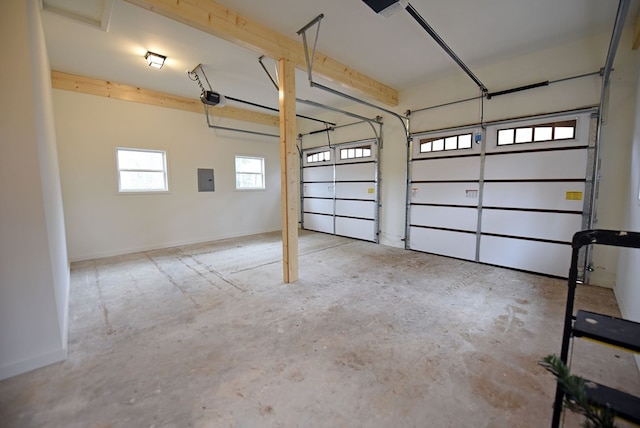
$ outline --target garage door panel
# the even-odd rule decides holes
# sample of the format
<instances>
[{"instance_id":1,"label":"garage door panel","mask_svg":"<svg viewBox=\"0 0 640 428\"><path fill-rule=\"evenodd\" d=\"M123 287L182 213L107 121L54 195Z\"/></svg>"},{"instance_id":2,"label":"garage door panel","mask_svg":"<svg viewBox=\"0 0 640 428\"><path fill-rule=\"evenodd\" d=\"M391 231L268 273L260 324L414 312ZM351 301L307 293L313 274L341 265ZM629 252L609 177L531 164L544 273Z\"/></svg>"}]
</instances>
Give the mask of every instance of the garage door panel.
<instances>
[{"instance_id":1,"label":"garage door panel","mask_svg":"<svg viewBox=\"0 0 640 428\"><path fill-rule=\"evenodd\" d=\"M331 214L333 213L333 200L329 199L322 199L304 198L304 208L305 212Z\"/></svg>"},{"instance_id":2,"label":"garage door panel","mask_svg":"<svg viewBox=\"0 0 640 428\"><path fill-rule=\"evenodd\" d=\"M365 218L373 220L375 217L375 201L363 201L341 200L336 200L336 215L340 216L355 217Z\"/></svg>"},{"instance_id":3,"label":"garage door panel","mask_svg":"<svg viewBox=\"0 0 640 428\"><path fill-rule=\"evenodd\" d=\"M333 181L333 165L326 165L328 166L314 167L307 167L303 168L303 182L331 181Z\"/></svg>"},{"instance_id":4,"label":"garage door panel","mask_svg":"<svg viewBox=\"0 0 640 428\"><path fill-rule=\"evenodd\" d=\"M453 257L469 260L475 260L476 244L476 235L472 233L457 232L423 228L412 227L410 231L410 248L415 250Z\"/></svg>"},{"instance_id":5,"label":"garage door panel","mask_svg":"<svg viewBox=\"0 0 640 428\"><path fill-rule=\"evenodd\" d=\"M329 215L323 215L304 213L304 229L322 232L334 234L333 223L333 217Z\"/></svg>"},{"instance_id":6,"label":"garage door panel","mask_svg":"<svg viewBox=\"0 0 640 428\"><path fill-rule=\"evenodd\" d=\"M334 187L333 183L305 183L303 186L303 197L328 198L333 198Z\"/></svg>"},{"instance_id":7,"label":"garage door panel","mask_svg":"<svg viewBox=\"0 0 640 428\"><path fill-rule=\"evenodd\" d=\"M375 222L372 220L365 220L340 217L335 217L335 226L336 228L335 233L338 235L350 237L363 240L374 241L375 239Z\"/></svg>"},{"instance_id":8,"label":"garage door panel","mask_svg":"<svg viewBox=\"0 0 640 428\"><path fill-rule=\"evenodd\" d=\"M456 229L475 232L477 228L478 212L476 208L443 207L433 206L413 205L411 208L411 224L416 225L452 229Z\"/></svg>"},{"instance_id":9,"label":"garage door panel","mask_svg":"<svg viewBox=\"0 0 640 428\"><path fill-rule=\"evenodd\" d=\"M583 198L585 194L585 183L577 182L501 182L499 183L491 182L484 185L483 205L487 207L496 207L574 211L582 212L583 208L583 201L579 200L567 199L567 192L582 192Z\"/></svg>"},{"instance_id":10,"label":"garage door panel","mask_svg":"<svg viewBox=\"0 0 640 428\"><path fill-rule=\"evenodd\" d=\"M376 164L372 162L360 163L338 164L336 166L336 181L373 181L376 173Z\"/></svg>"},{"instance_id":11,"label":"garage door panel","mask_svg":"<svg viewBox=\"0 0 640 428\"><path fill-rule=\"evenodd\" d=\"M551 240L560 241L571 242L573 234L582 229L582 214L576 214L501 210L483 209L482 226L482 232L495 234Z\"/></svg>"},{"instance_id":12,"label":"garage door panel","mask_svg":"<svg viewBox=\"0 0 640 428\"><path fill-rule=\"evenodd\" d=\"M459 205L476 206L478 202L478 197L479 183L468 182L470 183L415 183L411 185L411 203L425 203L443 205Z\"/></svg>"},{"instance_id":13,"label":"garage door panel","mask_svg":"<svg viewBox=\"0 0 640 428\"><path fill-rule=\"evenodd\" d=\"M487 156L485 162L485 180L500 179L548 179L552 178L565 179L584 179L588 160L588 154L586 149L571 150L504 154Z\"/></svg>"},{"instance_id":14,"label":"garage door panel","mask_svg":"<svg viewBox=\"0 0 640 428\"><path fill-rule=\"evenodd\" d=\"M341 199L358 199L375 200L375 184L372 180L372 182L356 183L336 183L336 198Z\"/></svg>"},{"instance_id":15,"label":"garage door panel","mask_svg":"<svg viewBox=\"0 0 640 428\"><path fill-rule=\"evenodd\" d=\"M561 277L567 278L571 257L571 246L560 244L487 236L482 235L480 245L480 262Z\"/></svg>"},{"instance_id":16,"label":"garage door panel","mask_svg":"<svg viewBox=\"0 0 640 428\"><path fill-rule=\"evenodd\" d=\"M480 158L475 156L453 158L437 159L439 158L425 160L415 161L412 166L412 181L427 181L468 180L473 181L479 179L480 173Z\"/></svg>"}]
</instances>

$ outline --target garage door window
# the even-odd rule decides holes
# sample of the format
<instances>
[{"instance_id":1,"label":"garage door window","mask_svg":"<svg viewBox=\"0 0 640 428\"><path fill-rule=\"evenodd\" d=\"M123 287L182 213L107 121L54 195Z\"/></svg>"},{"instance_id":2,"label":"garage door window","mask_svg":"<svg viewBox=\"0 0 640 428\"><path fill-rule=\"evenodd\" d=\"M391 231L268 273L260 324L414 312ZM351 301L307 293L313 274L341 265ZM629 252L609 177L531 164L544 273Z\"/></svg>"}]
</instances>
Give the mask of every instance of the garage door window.
<instances>
[{"instance_id":1,"label":"garage door window","mask_svg":"<svg viewBox=\"0 0 640 428\"><path fill-rule=\"evenodd\" d=\"M502 129L498 130L498 146L527 143L557 141L575 139L576 120L567 121L548 123L524 127Z\"/></svg>"},{"instance_id":2,"label":"garage door window","mask_svg":"<svg viewBox=\"0 0 640 428\"><path fill-rule=\"evenodd\" d=\"M321 151L323 152L319 152L307 155L307 163L311 163L326 162L331 160L331 152L329 151Z\"/></svg>"},{"instance_id":3,"label":"garage door window","mask_svg":"<svg viewBox=\"0 0 640 428\"><path fill-rule=\"evenodd\" d=\"M123 193L148 192L164 192L168 191L166 152L159 150L129 149L127 148L116 148L118 183L118 192Z\"/></svg>"},{"instance_id":4,"label":"garage door window","mask_svg":"<svg viewBox=\"0 0 640 428\"><path fill-rule=\"evenodd\" d=\"M265 189L264 158L258 157L236 156L235 159L236 183L236 190L261 190Z\"/></svg>"},{"instance_id":5,"label":"garage door window","mask_svg":"<svg viewBox=\"0 0 640 428\"><path fill-rule=\"evenodd\" d=\"M424 139L420 139L420 153L425 153L443 151L455 150L470 149L472 146L472 133L466 133L464 134Z\"/></svg>"},{"instance_id":6,"label":"garage door window","mask_svg":"<svg viewBox=\"0 0 640 428\"><path fill-rule=\"evenodd\" d=\"M349 159L353 159L371 157L371 145L366 146L346 148L340 150L340 160Z\"/></svg>"}]
</instances>

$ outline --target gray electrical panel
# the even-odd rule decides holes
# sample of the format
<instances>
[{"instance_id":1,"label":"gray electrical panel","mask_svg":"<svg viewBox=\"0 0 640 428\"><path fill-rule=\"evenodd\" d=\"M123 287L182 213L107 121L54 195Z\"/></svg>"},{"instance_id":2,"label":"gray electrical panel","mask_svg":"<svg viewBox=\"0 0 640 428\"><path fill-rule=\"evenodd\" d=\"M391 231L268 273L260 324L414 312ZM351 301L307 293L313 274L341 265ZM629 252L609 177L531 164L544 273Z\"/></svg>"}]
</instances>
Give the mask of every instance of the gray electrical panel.
<instances>
[{"instance_id":1,"label":"gray electrical panel","mask_svg":"<svg viewBox=\"0 0 640 428\"><path fill-rule=\"evenodd\" d=\"M198 184L198 192L212 192L215 190L214 177L214 169L205 169L197 168Z\"/></svg>"}]
</instances>

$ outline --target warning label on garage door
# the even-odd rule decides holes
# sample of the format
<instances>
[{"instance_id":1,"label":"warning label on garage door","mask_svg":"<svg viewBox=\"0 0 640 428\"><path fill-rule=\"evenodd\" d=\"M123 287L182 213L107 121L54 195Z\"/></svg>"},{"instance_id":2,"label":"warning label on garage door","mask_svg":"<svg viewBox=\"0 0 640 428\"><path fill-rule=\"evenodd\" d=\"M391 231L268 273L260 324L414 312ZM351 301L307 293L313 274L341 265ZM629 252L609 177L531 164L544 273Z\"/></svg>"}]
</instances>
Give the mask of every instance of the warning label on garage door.
<instances>
[{"instance_id":1,"label":"warning label on garage door","mask_svg":"<svg viewBox=\"0 0 640 428\"><path fill-rule=\"evenodd\" d=\"M566 200L583 200L583 192L573 191L570 191L566 192Z\"/></svg>"}]
</instances>

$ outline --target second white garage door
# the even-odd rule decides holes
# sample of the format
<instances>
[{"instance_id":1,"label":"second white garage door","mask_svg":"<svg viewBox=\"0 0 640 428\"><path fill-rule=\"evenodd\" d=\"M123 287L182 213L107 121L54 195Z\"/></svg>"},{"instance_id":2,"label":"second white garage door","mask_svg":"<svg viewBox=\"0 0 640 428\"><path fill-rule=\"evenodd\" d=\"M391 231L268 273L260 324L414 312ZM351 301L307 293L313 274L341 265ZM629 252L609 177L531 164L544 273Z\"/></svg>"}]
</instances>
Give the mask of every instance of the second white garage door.
<instances>
[{"instance_id":1,"label":"second white garage door","mask_svg":"<svg viewBox=\"0 0 640 428\"><path fill-rule=\"evenodd\" d=\"M571 252L570 243L574 233L585 228L590 208L590 177L593 166L592 110L573 113L491 124L484 131L474 128L451 130L417 136L414 140L412 158L410 162L410 188L408 206L408 248L438 254L567 278Z\"/></svg>"}]
</instances>

